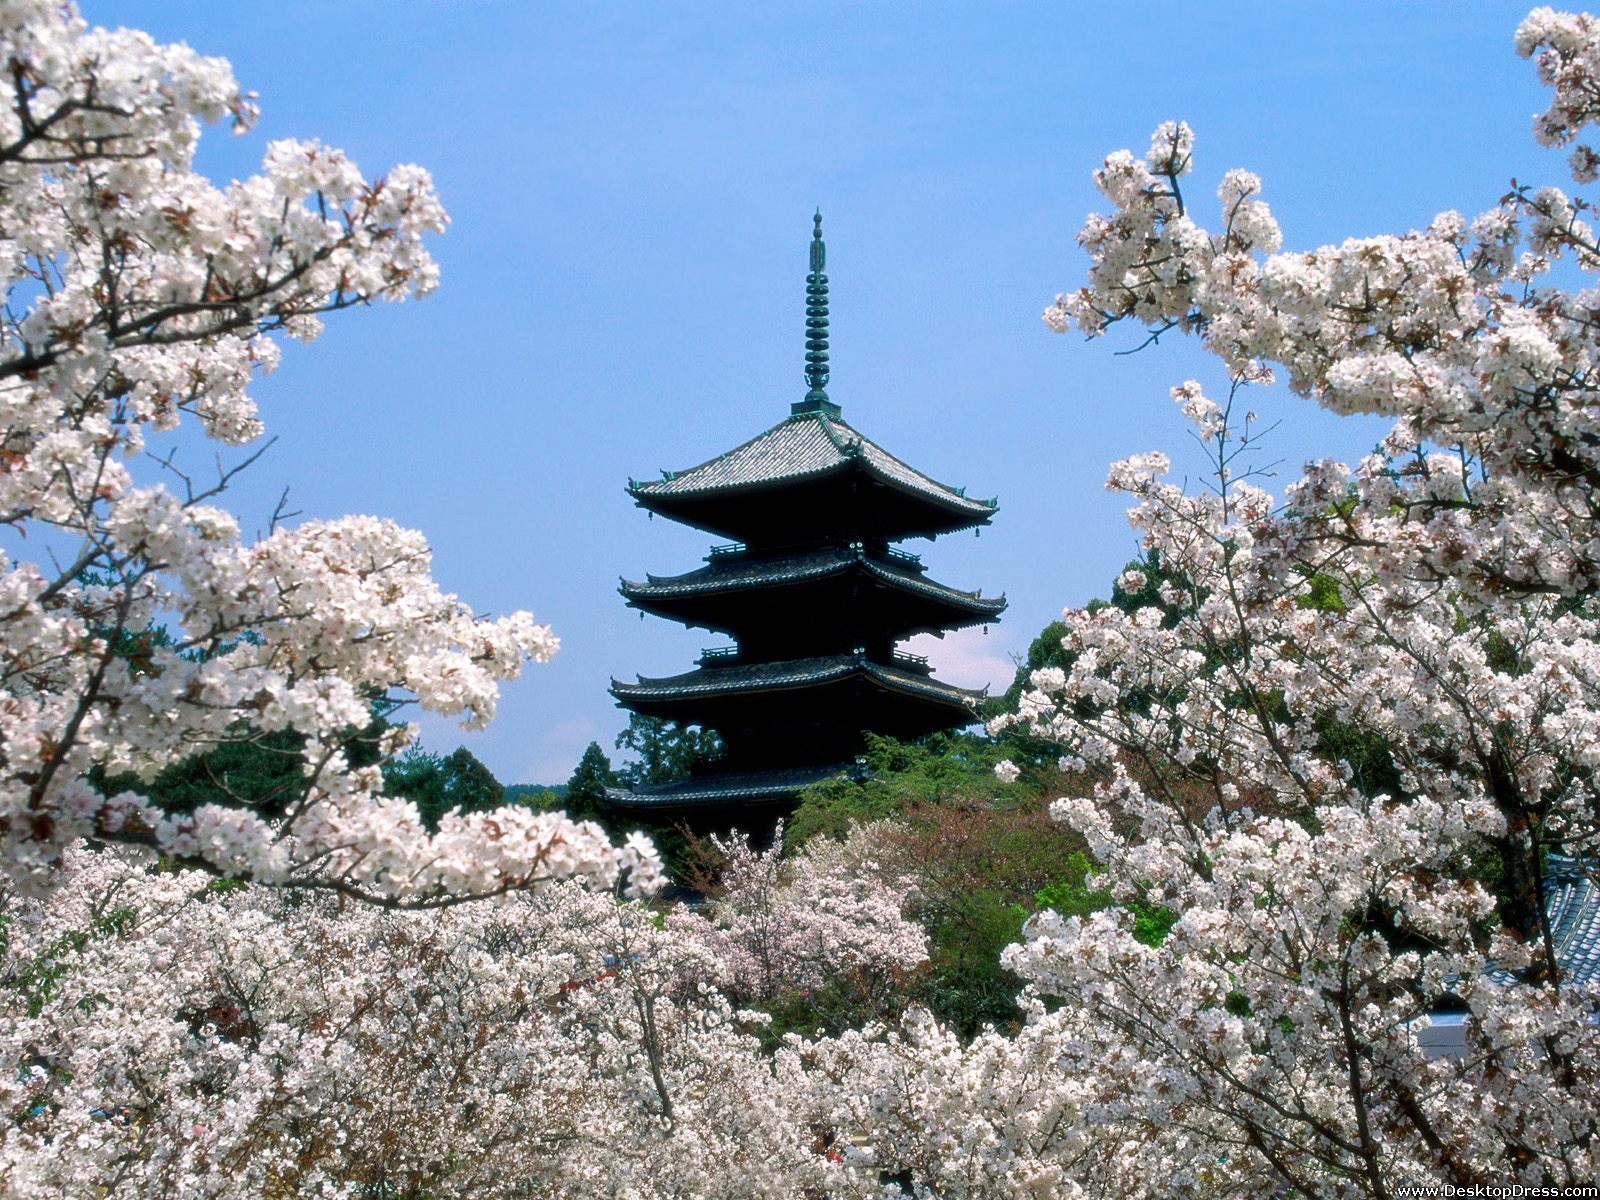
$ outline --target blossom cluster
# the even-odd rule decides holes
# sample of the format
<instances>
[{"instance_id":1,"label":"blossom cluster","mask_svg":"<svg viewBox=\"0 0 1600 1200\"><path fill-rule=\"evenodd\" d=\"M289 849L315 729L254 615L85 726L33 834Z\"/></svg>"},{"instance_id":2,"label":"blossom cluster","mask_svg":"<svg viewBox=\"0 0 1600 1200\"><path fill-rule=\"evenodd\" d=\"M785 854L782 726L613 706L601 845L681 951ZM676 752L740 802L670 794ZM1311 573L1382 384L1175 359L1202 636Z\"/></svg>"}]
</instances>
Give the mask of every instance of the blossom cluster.
<instances>
[{"instance_id":1,"label":"blossom cluster","mask_svg":"<svg viewBox=\"0 0 1600 1200\"><path fill-rule=\"evenodd\" d=\"M349 902L335 893L238 883L171 866L144 848L69 846L40 897L0 894L0 1062L0 1102L17 1118L0 1137L0 1195L154 1195L222 1200L268 1195L366 1196L381 1188L437 1197L730 1196L878 1197L878 1159L841 1138L817 1054L796 1038L769 1054L760 1038L768 1017L740 1005L810 994L830 976L870 977L889 987L926 958L923 932L900 915L906 901L877 826L815 843L788 861L732 838L723 895L706 909L652 908L573 880L420 912Z\"/></svg>"},{"instance_id":2,"label":"blossom cluster","mask_svg":"<svg viewBox=\"0 0 1600 1200\"><path fill-rule=\"evenodd\" d=\"M712 954L719 987L751 1002L814 994L832 981L848 978L878 994L927 962L927 938L921 926L905 914L913 894L879 825L854 826L843 840L815 836L797 855L783 857L781 824L770 848L758 852L744 834L712 838L723 859L719 895L701 913L674 913L673 924Z\"/></svg>"}]
</instances>

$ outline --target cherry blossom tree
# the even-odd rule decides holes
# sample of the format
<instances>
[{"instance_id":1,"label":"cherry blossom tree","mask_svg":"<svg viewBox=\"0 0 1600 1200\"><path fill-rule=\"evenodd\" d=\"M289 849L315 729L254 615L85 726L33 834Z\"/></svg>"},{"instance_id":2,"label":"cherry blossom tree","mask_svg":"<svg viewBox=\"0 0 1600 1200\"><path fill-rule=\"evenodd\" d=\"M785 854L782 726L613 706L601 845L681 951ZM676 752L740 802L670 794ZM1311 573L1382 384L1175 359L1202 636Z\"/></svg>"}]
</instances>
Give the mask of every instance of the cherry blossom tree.
<instances>
[{"instance_id":1,"label":"cherry blossom tree","mask_svg":"<svg viewBox=\"0 0 1600 1200\"><path fill-rule=\"evenodd\" d=\"M8 96L0 113L0 522L10 533L0 565L0 875L22 889L47 888L62 850L81 837L149 846L196 868L294 887L331 887L380 903L425 904L578 874L610 882L624 871L647 883L656 860L640 838L614 850L597 826L524 810L446 817L430 838L408 804L384 797L378 767L352 767L344 745L382 707L409 703L480 726L493 716L498 684L555 652L557 639L525 613L484 620L432 582L425 539L377 517L280 523L253 540L216 500L259 449L204 482L179 473L168 448L180 425L227 448L259 444L265 428L247 389L278 362L278 335L311 342L329 311L428 294L438 277L424 240L447 223L427 172L405 165L369 181L342 152L310 140L269 144L259 174L219 189L192 169L202 123L250 127L255 107L223 62L133 31L90 28L70 5L48 0L2 0L0 33ZM182 813L162 811L137 786L110 790L95 781L130 776L142 781L225 740L288 733L299 741L303 783L277 819L219 797ZM158 624L173 635L140 655L127 653L130 640ZM385 735L385 754L405 744L406 726Z\"/></svg>"},{"instance_id":2,"label":"cherry blossom tree","mask_svg":"<svg viewBox=\"0 0 1600 1200\"><path fill-rule=\"evenodd\" d=\"M861 1055L890 1079L954 1075L942 1088L957 1105L974 1075L1050 1065L1044 1084L984 1094L974 1110L929 1125L946 1155L893 1150L942 1195L1037 1195L1036 1180L1083 1195L1399 1195L1403 1184L1570 1186L1593 1181L1600 1124L1600 998L1565 975L1542 900L1548 856L1599 854L1600 583L1600 334L1594 286L1600 255L1582 195L1518 185L1476 220L1444 212L1425 230L1288 252L1255 175L1225 173L1214 225L1206 225L1186 189L1194 152L1188 127L1166 123L1143 158L1119 151L1094 176L1112 211L1089 218L1079 238L1091 261L1087 284L1046 311L1051 327L1101 336L1123 322L1198 339L1227 372L1218 400L1193 381L1172 392L1211 457L1210 487L1192 492L1165 480L1167 456L1144 453L1113 466L1108 485L1133 499L1130 520L1165 574L1157 605L1065 613L1067 666L1037 670L1008 725L1057 742L1067 763L1098 778L1091 795L1060 800L1054 812L1086 838L1116 899L1168 907L1177 919L1159 945L1138 937L1126 908L1069 919L1042 913L1005 961L1045 998L1018 1044ZM1378 413L1394 422L1380 449L1355 465L1315 461L1276 498L1259 485L1250 392L1282 378L1291 393L1337 413ZM1555 93L1534 131L1543 144L1574 144L1600 113L1600 22L1539 8L1517 30L1516 46ZM1461 1054L1430 1057L1418 1035L1442 1008L1465 1014ZM1595 152L1579 144L1569 162L1580 186L1595 181Z\"/></svg>"},{"instance_id":3,"label":"cherry blossom tree","mask_svg":"<svg viewBox=\"0 0 1600 1200\"><path fill-rule=\"evenodd\" d=\"M228 1198L271 1196L571 1198L593 1196L877 1196L875 1172L825 1152L796 1082L805 1075L797 1055L759 1053L758 1015L739 1012L703 981L712 971L705 949L675 933L644 907L573 882L424 912L395 911L327 894L223 883L195 870L154 870L147 851L69 849L43 898L6 896L5 946L0 957L0 1056L18 1068L0 1074L0 1097L11 1115L0 1135L0 1193L18 1196Z\"/></svg>"}]
</instances>

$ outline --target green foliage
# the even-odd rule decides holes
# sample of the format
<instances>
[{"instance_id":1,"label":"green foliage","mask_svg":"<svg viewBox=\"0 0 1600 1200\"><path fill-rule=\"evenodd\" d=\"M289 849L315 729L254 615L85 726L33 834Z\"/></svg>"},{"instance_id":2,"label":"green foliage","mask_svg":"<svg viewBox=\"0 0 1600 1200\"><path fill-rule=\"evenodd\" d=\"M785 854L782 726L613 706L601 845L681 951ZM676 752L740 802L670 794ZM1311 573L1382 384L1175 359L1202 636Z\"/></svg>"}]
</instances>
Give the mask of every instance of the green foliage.
<instances>
[{"instance_id":1,"label":"green foliage","mask_svg":"<svg viewBox=\"0 0 1600 1200\"><path fill-rule=\"evenodd\" d=\"M1068 858L1068 870L1060 880L1038 890L1034 896L1035 910L1051 909L1066 917L1087 915L1103 907L1111 901L1105 891L1090 888L1089 881L1094 869L1087 855L1081 851L1074 851Z\"/></svg>"},{"instance_id":2,"label":"green foliage","mask_svg":"<svg viewBox=\"0 0 1600 1200\"><path fill-rule=\"evenodd\" d=\"M504 794L505 804L522 804L540 811L548 811L561 808L567 789L567 784L546 785L534 784L514 784L506 786Z\"/></svg>"},{"instance_id":3,"label":"green foliage","mask_svg":"<svg viewBox=\"0 0 1600 1200\"><path fill-rule=\"evenodd\" d=\"M0 978L0 984L20 993L30 1017L38 1017L51 997L58 982L67 972L66 958L81 951L92 941L120 935L132 926L137 917L134 908L122 908L94 916L85 929L68 931L27 963ZM0 918L0 945L8 941L6 926L10 918ZM78 1003L86 1012L94 1008L94 998L86 996Z\"/></svg>"},{"instance_id":4,"label":"green foliage","mask_svg":"<svg viewBox=\"0 0 1600 1200\"><path fill-rule=\"evenodd\" d=\"M284 816L304 788L300 736L288 732L258 733L241 726L234 741L224 741L205 753L173 764L147 784L131 775L94 778L102 791L136 790L169 813L190 812L204 803L249 808L269 819ZM463 746L444 757L415 746L396 759L383 763L385 793L414 802L427 829L436 830L439 818L448 810L485 811L507 803L506 790L482 762ZM379 762L378 741L389 722L378 715L366 730L352 731L342 744L349 763L356 768Z\"/></svg>"},{"instance_id":5,"label":"green foliage","mask_svg":"<svg viewBox=\"0 0 1600 1200\"><path fill-rule=\"evenodd\" d=\"M569 815L577 819L592 819L602 815L606 789L617 784L617 776L610 761L598 742L590 742L565 788L563 806Z\"/></svg>"},{"instance_id":6,"label":"green foliage","mask_svg":"<svg viewBox=\"0 0 1600 1200\"><path fill-rule=\"evenodd\" d=\"M1352 770L1353 783L1360 791L1369 796L1384 793L1396 797L1404 795L1403 785L1390 743L1382 737L1353 725L1327 718L1318 724L1318 749L1333 760L1345 763Z\"/></svg>"},{"instance_id":7,"label":"green foliage","mask_svg":"<svg viewBox=\"0 0 1600 1200\"><path fill-rule=\"evenodd\" d=\"M863 1001L861 985L847 975L828 980L816 993L803 997L795 995L764 1002L753 1002L748 1006L754 1011L764 1012L772 1019L768 1022L756 1025L750 1030L768 1051L779 1049L788 1033L811 1036L820 1031L829 1036L835 1036L853 1028L858 1028L875 1017L886 1015Z\"/></svg>"},{"instance_id":8,"label":"green foliage","mask_svg":"<svg viewBox=\"0 0 1600 1200\"><path fill-rule=\"evenodd\" d=\"M1009 743L965 733L941 733L911 744L872 734L866 734L865 778L828 780L805 790L785 829L785 845L793 850L818 834L842 838L852 825L899 815L909 806L961 798L1003 802L1033 794L1034 786L1025 779L1013 784L1002 783L994 775L995 764L1011 755Z\"/></svg>"},{"instance_id":9,"label":"green foliage","mask_svg":"<svg viewBox=\"0 0 1600 1200\"><path fill-rule=\"evenodd\" d=\"M999 964L1002 950L1019 939L1024 920L1038 908L1036 893L1066 879L1080 882L1088 869L1079 838L1048 818L1047 805L1066 783L1052 763L1030 763L1016 782L1003 784L992 772L998 760L1018 757L1015 743L965 734L945 734L908 744L881 737L869 737L865 761L870 776L860 780L835 780L807 790L786 829L786 843L792 851L813 836L840 836L852 823L895 817L894 848L912 873L916 899L914 915L929 935L929 966L902 994L902 999L924 1004L941 1019L968 1036L987 1025L1004 1026L1020 1019L1015 999L1022 982ZM787 1028L830 1027L837 1014L800 1005L780 1015Z\"/></svg>"},{"instance_id":10,"label":"green foliage","mask_svg":"<svg viewBox=\"0 0 1600 1200\"><path fill-rule=\"evenodd\" d=\"M242 723L229 730L229 737L205 753L174 763L148 783L128 774L110 778L95 772L89 779L105 793L134 789L167 812L186 813L205 803L247 808L269 819L285 816L302 794L305 784L302 760L303 738L290 731L262 732ZM481 761L463 746L443 757L417 746L383 765L385 793L412 801L429 831L435 829L445 811L487 811L509 802L508 792ZM348 730L339 747L352 768L366 767L380 763L379 745L395 706L374 694L371 705L371 722L364 728ZM175 644L169 632L159 625L136 632L122 631L116 634L116 651L136 674L156 671L154 651ZM233 643L216 649L184 652L197 661L231 653ZM247 643L255 636L247 630L239 639Z\"/></svg>"},{"instance_id":11,"label":"green foliage","mask_svg":"<svg viewBox=\"0 0 1600 1200\"><path fill-rule=\"evenodd\" d=\"M505 789L486 767L463 745L447 756L436 755L416 745L396 759L384 764L385 792L409 800L415 805L426 828L435 831L443 815L449 811L480 812L500 807L504 802Z\"/></svg>"},{"instance_id":12,"label":"green foliage","mask_svg":"<svg viewBox=\"0 0 1600 1200\"><path fill-rule=\"evenodd\" d=\"M1021 1017L1014 1000L1021 982L999 964L1002 950L1020 939L1026 919L1045 908L1081 917L1114 903L1109 893L1098 885L1080 838L1048 820L1048 800L1084 784L1058 772L1055 747L1018 735L991 738L966 734L942 734L909 744L869 735L862 778L832 780L806 790L786 826L785 843L791 853L814 836L843 836L852 825L894 817L903 861L911 864L918 900L915 914L929 935L930 959L926 973L906 990L906 997L927 1005L939 1018L969 1036L986 1025L1005 1026ZM1144 574L1138 589L1125 589L1119 575L1108 603L1128 612L1150 606L1162 608L1167 625L1178 621L1179 611L1159 593L1164 582L1187 592L1187 581L1164 570L1153 552L1126 568ZM1034 671L1048 667L1070 668L1073 655L1062 645L1066 624L1054 621L1033 640L1007 692L990 711L1013 709ZM1163 945L1178 915L1157 905L1129 903L1135 938L1152 947ZM802 1007L774 1015L784 1028L829 1027L837 1014ZM1012 784L997 780L993 767L1006 758L1022 769ZM1364 747L1374 770L1381 766L1380 747Z\"/></svg>"},{"instance_id":13,"label":"green foliage","mask_svg":"<svg viewBox=\"0 0 1600 1200\"><path fill-rule=\"evenodd\" d=\"M1294 599L1299 608L1328 612L1343 612L1347 609L1338 582L1333 577L1317 572L1306 579L1307 591Z\"/></svg>"},{"instance_id":14,"label":"green foliage","mask_svg":"<svg viewBox=\"0 0 1600 1200\"><path fill-rule=\"evenodd\" d=\"M1047 886L1035 894L1036 910L1051 909L1066 917L1083 916L1110 906L1114 903L1109 891L1095 887L1092 864L1084 853L1074 853L1071 862L1071 871L1061 882ZM1154 948L1162 945L1178 918L1178 913L1162 906L1135 901L1126 906L1134 918L1133 936L1140 942Z\"/></svg>"},{"instance_id":15,"label":"green foliage","mask_svg":"<svg viewBox=\"0 0 1600 1200\"><path fill-rule=\"evenodd\" d=\"M564 810L566 802L565 797L565 786L545 788L541 788L534 785L515 785L516 791L508 787L505 804L525 807L538 812L551 812Z\"/></svg>"},{"instance_id":16,"label":"green foliage","mask_svg":"<svg viewBox=\"0 0 1600 1200\"><path fill-rule=\"evenodd\" d=\"M290 732L260 733L241 727L235 732L240 740L221 742L205 754L176 762L161 772L150 784L141 784L131 776L106 780L106 790L134 789L170 813L189 813L202 804L217 803L250 808L269 818L281 816L304 789L304 776L301 769L302 738Z\"/></svg>"},{"instance_id":17,"label":"green foliage","mask_svg":"<svg viewBox=\"0 0 1600 1200\"><path fill-rule=\"evenodd\" d=\"M1003 886L988 886L954 896L953 901L921 914L929 936L929 972L916 988L913 996L939 1018L969 1037L987 1026L1001 1027L1015 1023L1021 1017L1015 1000L1022 981L1001 965L1000 956L1006 947L1020 940L1023 923L1031 912L1023 905L1012 900Z\"/></svg>"},{"instance_id":18,"label":"green foliage","mask_svg":"<svg viewBox=\"0 0 1600 1200\"><path fill-rule=\"evenodd\" d=\"M869 777L862 780L836 779L814 785L804 790L795 810L785 823L784 838L786 848L793 850L819 835L841 839L853 825L867 823L899 814L903 806L903 798L896 793L893 786L880 777Z\"/></svg>"},{"instance_id":19,"label":"green foliage","mask_svg":"<svg viewBox=\"0 0 1600 1200\"><path fill-rule=\"evenodd\" d=\"M1068 630L1064 622L1057 620L1050 623L1033 639L1006 692L991 702L991 716L1015 710L1022 694L1029 685L1029 679L1034 671L1052 666L1064 669L1070 667L1073 657L1062 644Z\"/></svg>"},{"instance_id":20,"label":"green foliage","mask_svg":"<svg viewBox=\"0 0 1600 1200\"><path fill-rule=\"evenodd\" d=\"M230 737L205 752L173 763L148 782L130 774L107 776L98 771L90 773L90 782L107 795L132 789L169 813L187 813L206 803L249 809L268 819L284 816L301 795L305 785L301 754L304 739L287 730L265 733L241 724L230 730ZM379 761L378 741L389 722L377 715L365 730L350 730L340 745L352 767L370 766Z\"/></svg>"},{"instance_id":21,"label":"green foliage","mask_svg":"<svg viewBox=\"0 0 1600 1200\"><path fill-rule=\"evenodd\" d=\"M714 731L667 720L632 713L627 727L616 737L615 747L633 753L635 761L626 764L616 773L619 780L632 787L669 782L686 777L696 765L721 753L724 745Z\"/></svg>"},{"instance_id":22,"label":"green foliage","mask_svg":"<svg viewBox=\"0 0 1600 1200\"><path fill-rule=\"evenodd\" d=\"M1135 917L1133 936L1147 946L1156 947L1163 945L1172 928L1177 922L1179 914L1162 906L1155 906L1136 901L1129 906Z\"/></svg>"},{"instance_id":23,"label":"green foliage","mask_svg":"<svg viewBox=\"0 0 1600 1200\"><path fill-rule=\"evenodd\" d=\"M1109 606L1130 613L1146 606L1163 610L1163 625L1170 628L1178 619L1177 610L1161 596L1161 586L1167 583L1187 592L1190 586L1186 577L1163 568L1158 551L1150 550L1143 558L1129 562L1113 583L1110 602L1092 598L1085 607L1090 612ZM1032 672L1047 667L1070 668L1076 657L1061 644L1068 630L1063 621L1053 621L1032 641L1006 692L989 703L983 715L987 718L1016 710L1021 694L1029 688ZM1045 745L1024 737L1014 735L1007 740L1013 745L1034 754L1044 753ZM1144 580L1142 587L1129 591L1121 582L1123 575L1136 571L1142 573ZM1080 714L1088 716L1088 710L1080 706Z\"/></svg>"},{"instance_id":24,"label":"green foliage","mask_svg":"<svg viewBox=\"0 0 1600 1200\"><path fill-rule=\"evenodd\" d=\"M1142 559L1130 561L1114 582L1111 591L1111 605L1129 614L1144 607L1159 607L1167 614L1163 623L1169 627L1176 622L1176 616L1170 604L1161 597L1162 584L1171 584L1186 592L1190 586L1186 577L1163 568L1158 550L1149 550ZM1137 570L1145 576L1143 586L1132 590L1126 589L1121 581L1124 575Z\"/></svg>"}]
</instances>

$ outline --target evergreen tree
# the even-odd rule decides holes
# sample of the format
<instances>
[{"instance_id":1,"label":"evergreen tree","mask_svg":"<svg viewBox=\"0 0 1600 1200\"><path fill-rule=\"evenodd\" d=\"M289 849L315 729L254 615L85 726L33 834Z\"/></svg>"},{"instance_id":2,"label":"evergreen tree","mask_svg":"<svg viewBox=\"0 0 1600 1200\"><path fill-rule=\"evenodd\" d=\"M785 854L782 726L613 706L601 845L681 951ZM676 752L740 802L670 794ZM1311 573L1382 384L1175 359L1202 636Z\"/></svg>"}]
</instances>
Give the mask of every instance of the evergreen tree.
<instances>
[{"instance_id":1,"label":"evergreen tree","mask_svg":"<svg viewBox=\"0 0 1600 1200\"><path fill-rule=\"evenodd\" d=\"M447 756L436 755L417 745L384 767L387 794L409 799L417 808L426 829L436 830L441 817L449 811L478 812L500 807L504 802L505 789L482 762L463 745Z\"/></svg>"},{"instance_id":2,"label":"evergreen tree","mask_svg":"<svg viewBox=\"0 0 1600 1200\"><path fill-rule=\"evenodd\" d=\"M624 765L617 773L619 779L632 787L669 782L688 776L695 765L722 753L723 743L714 731L686 725L662 718L648 717L633 713L627 727L616 738L615 747L634 752L637 760Z\"/></svg>"},{"instance_id":3,"label":"evergreen tree","mask_svg":"<svg viewBox=\"0 0 1600 1200\"><path fill-rule=\"evenodd\" d=\"M600 814L607 787L616 786L617 776L608 757L597 742L590 742L567 785L564 807L570 816L576 819L593 819Z\"/></svg>"}]
</instances>

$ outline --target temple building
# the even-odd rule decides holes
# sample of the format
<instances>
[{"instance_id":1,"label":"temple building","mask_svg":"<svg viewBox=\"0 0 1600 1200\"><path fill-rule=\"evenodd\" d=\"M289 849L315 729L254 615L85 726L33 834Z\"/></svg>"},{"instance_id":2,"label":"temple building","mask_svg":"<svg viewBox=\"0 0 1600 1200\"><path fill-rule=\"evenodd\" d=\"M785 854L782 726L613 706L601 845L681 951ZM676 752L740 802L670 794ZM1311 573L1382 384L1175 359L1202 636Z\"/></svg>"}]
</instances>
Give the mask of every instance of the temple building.
<instances>
[{"instance_id":1,"label":"temple building","mask_svg":"<svg viewBox=\"0 0 1600 1200\"><path fill-rule=\"evenodd\" d=\"M781 423L708 462L646 482L629 481L628 492L641 508L733 542L713 548L702 567L684 574L621 582L627 605L667 619L730 636L733 645L704 651L691 672L611 684L618 705L641 714L714 729L724 742L725 754L682 781L609 793L612 807L633 815L705 825L765 825L806 786L853 770L866 731L908 739L974 723L983 695L934 679L926 659L898 652L897 643L920 632L935 634L996 621L1007 603L930 579L920 559L893 544L989 524L997 505L926 477L849 426L828 394L828 283L820 213L815 218L806 288L806 393Z\"/></svg>"}]
</instances>

